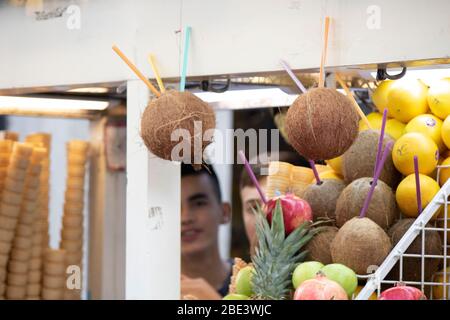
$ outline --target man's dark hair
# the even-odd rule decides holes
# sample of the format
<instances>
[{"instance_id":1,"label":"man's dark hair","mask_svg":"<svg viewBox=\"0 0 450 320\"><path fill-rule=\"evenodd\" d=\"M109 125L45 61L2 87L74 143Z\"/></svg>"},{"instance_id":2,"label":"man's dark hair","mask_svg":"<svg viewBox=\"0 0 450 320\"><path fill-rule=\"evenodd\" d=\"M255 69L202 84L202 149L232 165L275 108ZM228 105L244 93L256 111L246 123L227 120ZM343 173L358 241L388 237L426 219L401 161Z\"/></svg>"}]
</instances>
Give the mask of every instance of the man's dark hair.
<instances>
[{"instance_id":1,"label":"man's dark hair","mask_svg":"<svg viewBox=\"0 0 450 320\"><path fill-rule=\"evenodd\" d=\"M258 155L256 158L256 162L254 158L249 160L251 167L257 179L260 180L268 176L266 175L262 175L261 172L263 168L267 169L270 161L276 161L287 162L293 165L298 166L308 166L308 163L305 159L295 152L287 151L281 151L279 152L272 152L265 154ZM242 190L244 187L253 186L253 183L246 171L244 167L241 172L239 186ZM265 162L261 162L261 158L265 160Z\"/></svg>"},{"instance_id":2,"label":"man's dark hair","mask_svg":"<svg viewBox=\"0 0 450 320\"><path fill-rule=\"evenodd\" d=\"M211 165L203 164L200 170L195 170L191 164L186 164L182 163L181 166L181 177L191 176L208 175L210 180L213 184L214 192L216 195L219 202L220 204L222 201L221 190L218 178L214 169Z\"/></svg>"}]
</instances>

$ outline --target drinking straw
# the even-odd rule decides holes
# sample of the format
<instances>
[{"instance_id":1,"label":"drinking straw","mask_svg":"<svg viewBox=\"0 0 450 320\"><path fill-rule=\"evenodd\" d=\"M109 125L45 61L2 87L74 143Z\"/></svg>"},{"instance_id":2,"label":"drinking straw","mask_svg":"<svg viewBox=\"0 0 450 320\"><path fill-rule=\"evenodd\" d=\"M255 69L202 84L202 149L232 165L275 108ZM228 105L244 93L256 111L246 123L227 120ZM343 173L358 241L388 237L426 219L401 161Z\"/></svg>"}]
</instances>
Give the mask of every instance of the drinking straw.
<instances>
[{"instance_id":1,"label":"drinking straw","mask_svg":"<svg viewBox=\"0 0 450 320\"><path fill-rule=\"evenodd\" d=\"M382 155L382 157L372 181L371 186L362 208L359 216L360 218L364 218L365 216L371 200L380 175L388 154L390 152L393 145L393 141L389 141L386 146Z\"/></svg>"},{"instance_id":2,"label":"drinking straw","mask_svg":"<svg viewBox=\"0 0 450 320\"><path fill-rule=\"evenodd\" d=\"M189 42L190 44L191 27L189 26L188 25L185 29L184 47L183 54L183 61L181 77L180 82L180 86L179 90L180 92L184 92L185 91L186 79L187 68L188 60Z\"/></svg>"},{"instance_id":3,"label":"drinking straw","mask_svg":"<svg viewBox=\"0 0 450 320\"><path fill-rule=\"evenodd\" d=\"M155 58L153 54L149 54L148 59L152 70L154 74L156 79L161 93L165 93L165 88L163 82L161 78L157 67L155 62Z\"/></svg>"},{"instance_id":4,"label":"drinking straw","mask_svg":"<svg viewBox=\"0 0 450 320\"><path fill-rule=\"evenodd\" d=\"M319 174L315 165L315 162L312 160L308 160L311 167L313 171L317 184L318 185L322 184L322 181L320 179Z\"/></svg>"},{"instance_id":5,"label":"drinking straw","mask_svg":"<svg viewBox=\"0 0 450 320\"><path fill-rule=\"evenodd\" d=\"M352 104L354 108L359 115L360 117L365 123L369 129L373 129L369 121L359 106L355 99L353 95L345 83L340 77L337 73L335 73L335 77L338 82L342 88L343 88L346 93L348 98L352 101Z\"/></svg>"},{"instance_id":6,"label":"drinking straw","mask_svg":"<svg viewBox=\"0 0 450 320\"><path fill-rule=\"evenodd\" d=\"M307 92L306 91L306 89L301 82L295 75L290 67L285 60L280 60L280 62L283 67L288 74L300 90L303 93Z\"/></svg>"},{"instance_id":7,"label":"drinking straw","mask_svg":"<svg viewBox=\"0 0 450 320\"><path fill-rule=\"evenodd\" d=\"M113 45L112 48L118 55L129 67L147 86L152 92L155 96L160 97L160 93L151 83L137 68L125 55L116 45Z\"/></svg>"},{"instance_id":8,"label":"drinking straw","mask_svg":"<svg viewBox=\"0 0 450 320\"><path fill-rule=\"evenodd\" d=\"M246 158L245 155L242 150L240 152L239 150L239 155L244 164L245 170L246 168L247 173L252 181L258 192L264 204L268 203L267 202L267 200L257 179L254 174L251 167Z\"/></svg>"},{"instance_id":9,"label":"drinking straw","mask_svg":"<svg viewBox=\"0 0 450 320\"><path fill-rule=\"evenodd\" d=\"M382 151L382 146L384 138L385 129L387 117L387 109L385 109L383 113L381 129L378 145L377 153L375 162L374 171L374 176L376 171L381 157Z\"/></svg>"},{"instance_id":10,"label":"drinking straw","mask_svg":"<svg viewBox=\"0 0 450 320\"><path fill-rule=\"evenodd\" d=\"M324 35L321 60L319 78L319 87L322 88L324 87L325 78L324 73L324 66L326 61L328 42L328 35L329 31L330 17L326 16L328 17L325 17L325 22Z\"/></svg>"},{"instance_id":11,"label":"drinking straw","mask_svg":"<svg viewBox=\"0 0 450 320\"><path fill-rule=\"evenodd\" d=\"M422 207L421 194L419 170L418 161L418 157L416 156L414 156L414 163L415 177L416 189L416 193L418 209L418 214L421 214L423 209Z\"/></svg>"}]
</instances>

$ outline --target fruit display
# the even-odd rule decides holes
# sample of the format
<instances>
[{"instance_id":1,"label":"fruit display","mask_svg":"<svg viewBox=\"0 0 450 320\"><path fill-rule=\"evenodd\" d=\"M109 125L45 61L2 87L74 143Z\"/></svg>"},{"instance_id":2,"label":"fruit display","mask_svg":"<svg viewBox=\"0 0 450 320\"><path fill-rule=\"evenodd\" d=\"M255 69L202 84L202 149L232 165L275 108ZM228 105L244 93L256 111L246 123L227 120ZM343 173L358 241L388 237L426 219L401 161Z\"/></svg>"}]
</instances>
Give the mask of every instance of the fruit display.
<instances>
[{"instance_id":1,"label":"fruit display","mask_svg":"<svg viewBox=\"0 0 450 320\"><path fill-rule=\"evenodd\" d=\"M267 222L259 224L257 253L250 265L241 267L242 272L235 272L234 287L226 299L290 299L299 300L322 299L355 299L363 287L366 277L382 264L419 215L425 210L450 176L450 153L448 146L450 131L450 116L435 113L437 103L431 109L428 87L418 80L383 81L373 94L373 101L379 111L368 114L367 121L359 120L359 131L350 144L348 132L336 138L342 139L341 152L330 146L328 132L323 132L319 139L328 139L317 146L312 141L310 136L317 134L319 112L316 108L328 93L311 90L301 96L288 111L285 128L292 146L302 155L309 157L311 168L298 167L282 162L270 162L266 194L269 199L262 210L266 215ZM402 272L400 276L398 261L385 280L413 282L429 281L442 267L441 259L429 257L424 258L424 273L421 264L422 240L420 232L404 253L416 256L402 258ZM295 254L283 252L284 268L277 264L274 254L293 248L282 242L282 237L274 235L274 214L278 207L283 218L285 243L290 241L293 234L306 223L314 222L314 230L308 234L308 241L302 242L301 263L293 263L287 258ZM414 286L399 284L388 289L384 283L380 300L391 300L400 299L413 300L426 299L425 294ZM442 254L443 231L427 230L423 251L426 255L437 256ZM443 208L439 208L426 228L442 227ZM327 165L315 164L315 160L324 160ZM280 247L274 247L272 243L276 238ZM302 109L308 110L310 114L299 114ZM270 268L283 274L267 272ZM346 121L352 121L352 115L347 115ZM425 286L426 292L431 292L431 286ZM436 292L435 297L442 297L442 292ZM378 299L375 292L369 299ZM310 126L300 125L309 120ZM291 274L290 286L286 282ZM441 273L440 282L445 280Z\"/></svg>"}]
</instances>

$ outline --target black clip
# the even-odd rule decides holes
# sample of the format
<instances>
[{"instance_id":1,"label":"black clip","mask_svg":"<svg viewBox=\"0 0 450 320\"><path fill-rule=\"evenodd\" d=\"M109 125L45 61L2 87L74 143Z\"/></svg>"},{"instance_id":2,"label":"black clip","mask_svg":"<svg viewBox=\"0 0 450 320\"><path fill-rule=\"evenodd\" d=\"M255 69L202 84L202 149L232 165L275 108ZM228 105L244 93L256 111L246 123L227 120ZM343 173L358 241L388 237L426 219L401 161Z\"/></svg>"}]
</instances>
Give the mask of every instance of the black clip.
<instances>
[{"instance_id":1,"label":"black clip","mask_svg":"<svg viewBox=\"0 0 450 320\"><path fill-rule=\"evenodd\" d=\"M386 67L381 67L377 69L377 73L376 80L379 81L385 80L388 79L393 80L397 80L401 78L406 74L407 68L408 67L402 67L402 71L398 74L394 75L389 75L387 72L387 71Z\"/></svg>"}]
</instances>

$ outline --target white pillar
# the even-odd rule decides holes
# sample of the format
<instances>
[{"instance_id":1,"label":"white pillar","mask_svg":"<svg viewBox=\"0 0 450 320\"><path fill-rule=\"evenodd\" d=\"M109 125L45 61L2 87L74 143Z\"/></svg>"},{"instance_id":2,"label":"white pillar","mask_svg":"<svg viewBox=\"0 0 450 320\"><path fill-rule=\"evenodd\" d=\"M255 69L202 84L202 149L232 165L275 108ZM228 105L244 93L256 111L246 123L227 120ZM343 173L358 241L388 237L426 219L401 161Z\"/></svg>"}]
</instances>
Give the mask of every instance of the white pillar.
<instances>
[{"instance_id":1,"label":"white pillar","mask_svg":"<svg viewBox=\"0 0 450 320\"><path fill-rule=\"evenodd\" d=\"M180 169L179 164L159 159L150 154L139 136L141 116L147 104L149 94L147 87L137 80L127 82L127 180L126 245L126 299L179 299L180 295Z\"/></svg>"}]
</instances>

